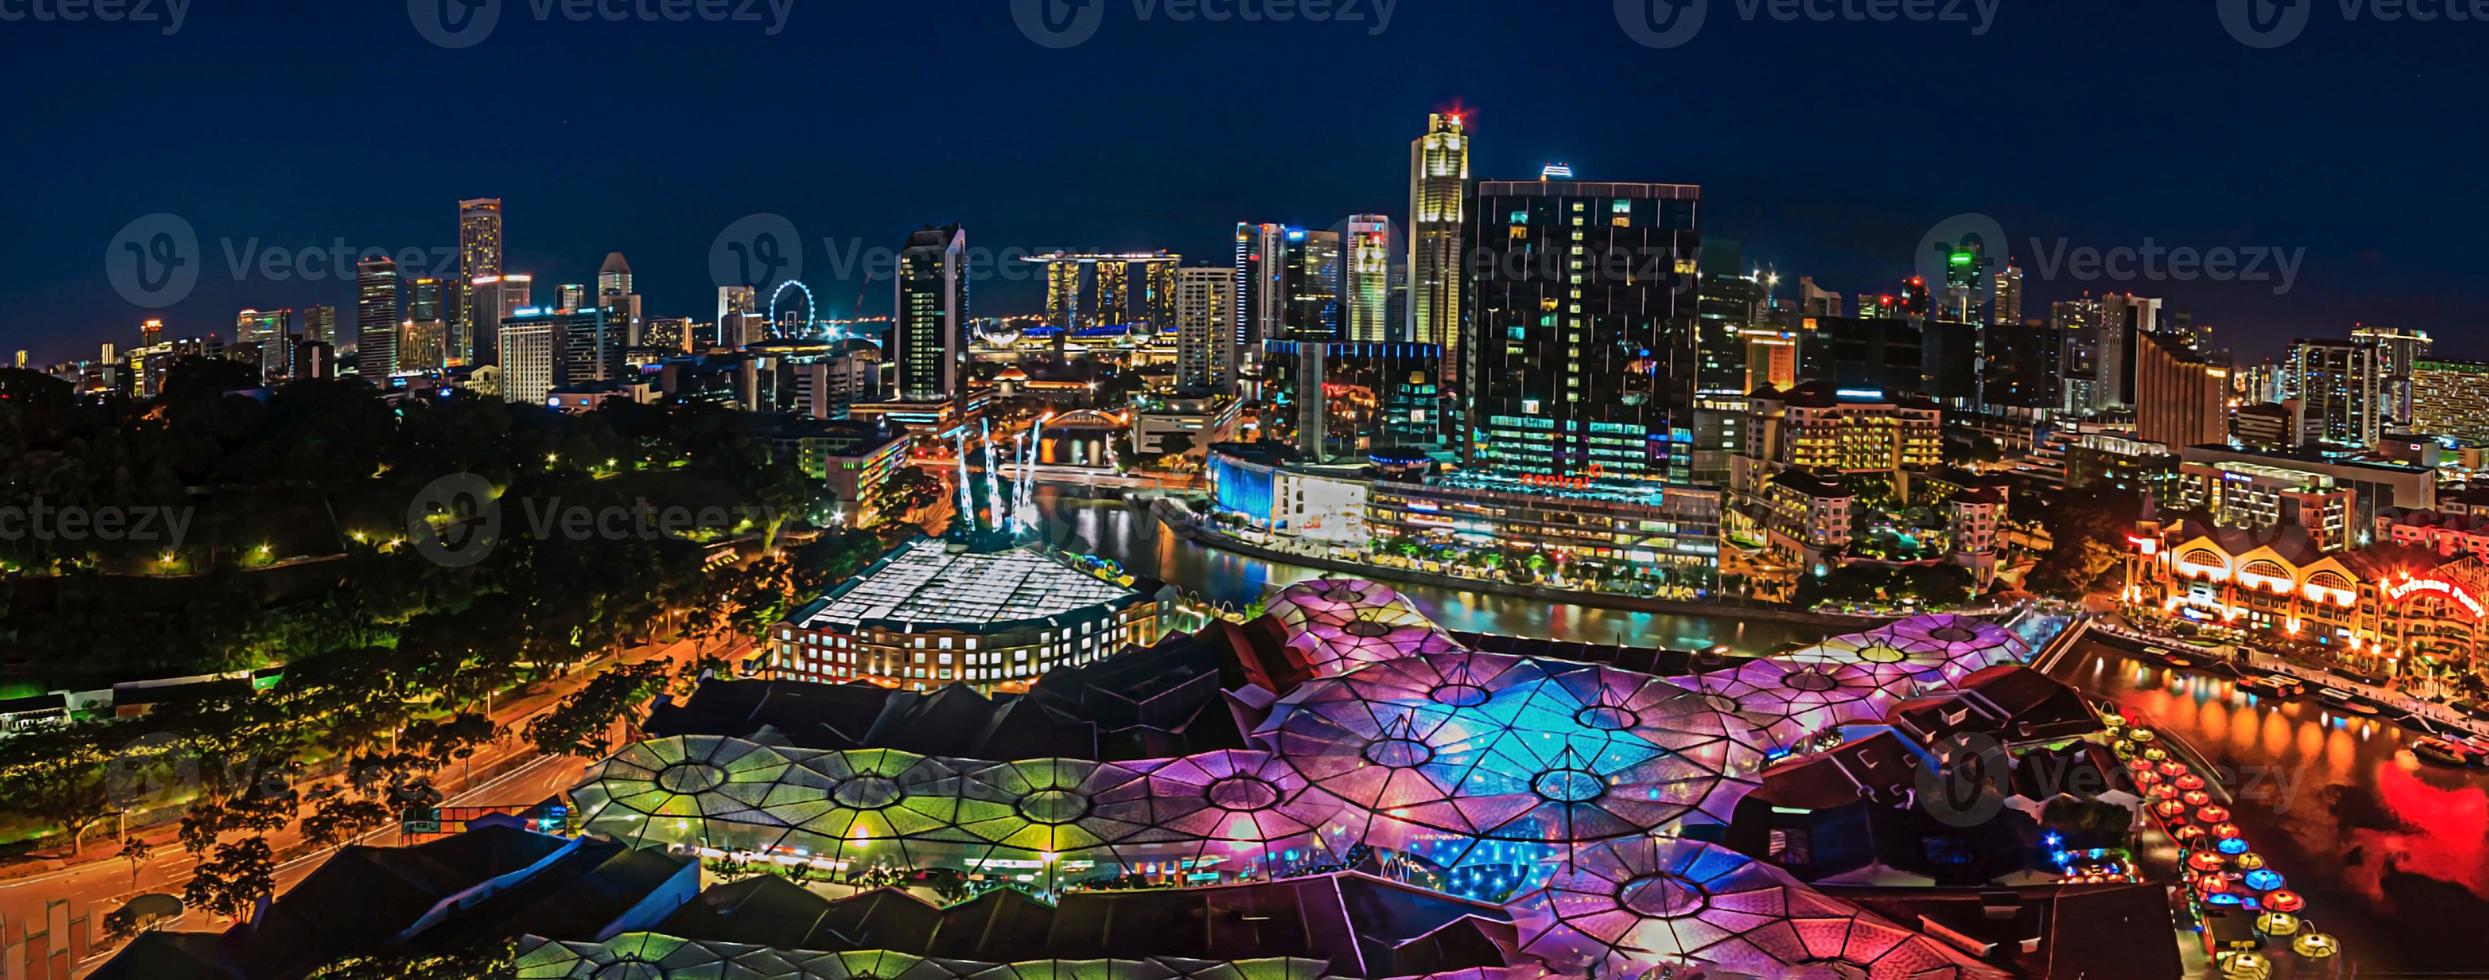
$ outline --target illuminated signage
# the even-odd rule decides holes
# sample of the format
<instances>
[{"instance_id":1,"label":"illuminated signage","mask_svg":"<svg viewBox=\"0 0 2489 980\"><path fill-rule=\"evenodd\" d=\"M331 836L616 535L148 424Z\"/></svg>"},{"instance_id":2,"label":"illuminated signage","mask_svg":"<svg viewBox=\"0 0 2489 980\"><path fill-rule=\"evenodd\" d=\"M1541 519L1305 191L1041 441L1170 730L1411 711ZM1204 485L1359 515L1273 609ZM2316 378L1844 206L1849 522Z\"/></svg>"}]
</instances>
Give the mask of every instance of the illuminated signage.
<instances>
[{"instance_id":1,"label":"illuminated signage","mask_svg":"<svg viewBox=\"0 0 2489 980\"><path fill-rule=\"evenodd\" d=\"M2388 598L2399 603L2410 596L2422 593L2429 593L2445 596L2463 607L2475 618L2489 617L2489 610L2465 590L2451 583L2438 579L2407 579L2387 589Z\"/></svg>"}]
</instances>

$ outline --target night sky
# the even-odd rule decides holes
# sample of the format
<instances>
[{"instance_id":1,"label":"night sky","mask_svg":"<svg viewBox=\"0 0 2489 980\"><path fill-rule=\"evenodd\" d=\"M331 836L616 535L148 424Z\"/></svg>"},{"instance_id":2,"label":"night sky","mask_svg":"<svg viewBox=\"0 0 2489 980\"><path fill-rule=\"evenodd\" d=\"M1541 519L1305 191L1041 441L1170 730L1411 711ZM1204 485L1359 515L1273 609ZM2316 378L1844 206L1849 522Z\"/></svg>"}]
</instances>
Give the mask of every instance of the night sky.
<instances>
[{"instance_id":1,"label":"night sky","mask_svg":"<svg viewBox=\"0 0 2489 980\"><path fill-rule=\"evenodd\" d=\"M2318 1L2302 38L2270 51L2234 41L2209 0L2048 4L2005 0L1985 37L1965 23L1813 23L1741 18L1738 0L1714 0L1699 37L1672 50L1637 45L1605 0L1403 1L1377 37L1373 0L1358 0L1364 23L1215 23L1136 18L1134 0L1104 0L1104 25L1088 43L1062 51L1031 43L1004 0L794 1L777 37L762 23L580 23L505 0L491 36L457 51L428 42L400 0L200 0L171 37L157 24L0 23L16 90L0 259L0 323L39 362L94 356L96 342L135 343L140 319L162 315L175 335L230 331L237 308L332 304L352 323L352 279L235 278L228 255L259 249L450 247L459 197L505 198L511 270L535 272L539 300L558 282L589 281L608 250L629 255L652 315L713 314L709 254L721 230L748 213L785 214L808 240L805 274L831 314L884 312L889 286L840 273L823 240L890 249L921 223L961 221L979 248L1168 248L1224 265L1238 219L1330 226L1368 209L1405 217L1408 146L1432 110L1472 109L1475 177L1518 179L1563 159L1584 178L1701 183L1706 237L1743 241L1750 260L1846 293L1891 290L1931 225L1963 211L2000 218L2030 276L2028 315L2086 288L2166 296L2250 356L2270 355L2295 334L2346 335L2354 320L2429 329L2445 354L2486 357L2483 151L2478 94L2489 89L2489 23L2346 22L2338 4ZM2023 241L2306 250L2295 284L2044 280ZM182 216L202 241L202 276L184 300L151 314L115 292L104 255L126 223L156 211ZM976 313L1033 312L1041 290L1027 281L978 283Z\"/></svg>"}]
</instances>

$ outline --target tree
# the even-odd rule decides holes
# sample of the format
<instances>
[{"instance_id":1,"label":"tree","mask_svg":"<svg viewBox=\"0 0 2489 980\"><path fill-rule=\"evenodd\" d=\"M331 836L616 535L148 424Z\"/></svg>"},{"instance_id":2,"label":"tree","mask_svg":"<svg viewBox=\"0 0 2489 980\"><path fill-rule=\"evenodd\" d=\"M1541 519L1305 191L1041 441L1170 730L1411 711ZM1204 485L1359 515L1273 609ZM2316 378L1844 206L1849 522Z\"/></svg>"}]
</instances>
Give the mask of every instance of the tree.
<instances>
[{"instance_id":1,"label":"tree","mask_svg":"<svg viewBox=\"0 0 2489 980\"><path fill-rule=\"evenodd\" d=\"M2094 587L2103 575L2113 569L2126 553L2124 538L2131 533L2144 505L2140 494L2099 483L2065 492L2048 506L2040 523L2049 529L2053 543L2051 551L2040 560L2029 578L2034 591L2060 595L2078 595Z\"/></svg>"},{"instance_id":2,"label":"tree","mask_svg":"<svg viewBox=\"0 0 2489 980\"><path fill-rule=\"evenodd\" d=\"M530 722L525 733L544 755L600 758L608 752L607 732L619 720L662 690L669 678L664 662L650 661L620 666L605 671L547 713Z\"/></svg>"},{"instance_id":3,"label":"tree","mask_svg":"<svg viewBox=\"0 0 2489 980\"><path fill-rule=\"evenodd\" d=\"M57 826L70 835L72 855L82 855L85 832L120 811L113 798L112 757L102 746L116 737L114 725L81 725L21 733L0 742L6 753L0 757L0 797L8 808Z\"/></svg>"},{"instance_id":4,"label":"tree","mask_svg":"<svg viewBox=\"0 0 2489 980\"><path fill-rule=\"evenodd\" d=\"M514 943L506 941L472 950L441 955L418 954L353 957L315 970L307 980L502 980L516 976L517 951Z\"/></svg>"},{"instance_id":5,"label":"tree","mask_svg":"<svg viewBox=\"0 0 2489 980\"><path fill-rule=\"evenodd\" d=\"M152 859L154 852L153 845L142 838L132 837L123 844L122 857L131 867L131 889L136 889L141 871Z\"/></svg>"},{"instance_id":6,"label":"tree","mask_svg":"<svg viewBox=\"0 0 2489 980\"><path fill-rule=\"evenodd\" d=\"M236 842L218 845L214 859L199 863L184 891L184 902L189 908L202 909L236 922L248 922L262 898L272 895L275 888L275 866L273 850L263 837L250 837Z\"/></svg>"}]
</instances>

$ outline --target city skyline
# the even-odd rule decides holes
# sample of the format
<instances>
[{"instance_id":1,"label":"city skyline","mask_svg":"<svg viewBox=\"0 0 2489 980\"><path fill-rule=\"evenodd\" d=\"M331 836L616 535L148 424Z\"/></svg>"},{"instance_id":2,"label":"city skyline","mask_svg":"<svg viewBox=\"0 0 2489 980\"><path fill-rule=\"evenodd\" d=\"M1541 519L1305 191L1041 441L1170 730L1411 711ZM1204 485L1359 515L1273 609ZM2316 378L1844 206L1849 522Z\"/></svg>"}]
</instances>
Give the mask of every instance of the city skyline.
<instances>
[{"instance_id":1,"label":"city skyline","mask_svg":"<svg viewBox=\"0 0 2489 980\"><path fill-rule=\"evenodd\" d=\"M1282 220L1318 228L1367 212L1408 220L1407 151L1429 112L1460 109L1474 120L1473 177L1519 180L1560 159L1586 179L1704 185L1709 236L1743 243L1750 258L1855 295L1899 282L1920 234L1957 213L1993 213L2013 236L2032 311L2086 290L2154 294L2237 337L2335 336L2361 321L2431 330L2450 357L2489 354L2461 329L2476 314L2461 231L2422 220L2475 192L2392 178L2404 163L2364 161L2351 191L2319 176L2343 151L2313 144L2287 123L2318 118L2336 125L2325 144L2390 127L2447 97L2426 84L2375 107L2320 89L2293 100L2256 100L2213 83L2218 73L2256 66L2297 78L2382 67L2387 54L2360 41L2393 28L2315 33L2277 53L2230 45L2210 12L2136 14L2202 46L2193 58L2156 60L2149 80L2102 76L2099 97L2155 106L2172 85L2216 110L2212 127L2150 114L2120 122L2163 151L2137 154L2063 138L2097 126L2005 84L1974 86L1950 103L2025 144L2065 150L2002 160L1920 155L1927 126L1870 127L1863 95L1827 81L1874 64L1866 48L1910 52L2002 80L2036 46L2109 37L2104 26L2043 11L2006 12L1985 36L1956 36L1937 25L1730 24L1660 57L1636 45L1605 12L1404 11L1381 36L1319 24L1253 27L1281 50L1312 58L1364 47L1405 69L1339 93L1244 101L1167 119L1148 144L1108 158L1059 137L1064 118L1085 131L1115 125L1115 111L1026 114L1011 79L1076 72L1078 59L1112 55L1159 70L1127 99L1145 106L1201 96L1208 69L1238 58L1210 24L1115 22L1074 53L1052 52L1022 36L1000 9L947 27L974 67L942 85L978 96L959 103L967 151L915 166L900 147L930 132L832 82L798 82L772 53L841 52L861 67L887 56L853 40L923 25L896 11L841 12L839 38L795 15L775 37L726 25L510 23L474 49L438 49L389 10L260 23L197 18L175 37L55 25L70 42L35 54L37 65L71 50L151 52L169 64L133 66L133 81L181 66L191 46L251 30L272 41L332 37L369 32L380 64L418 75L482 66L515 71L513 105L549 108L548 135L627 124L655 143L677 137L689 94L624 86L611 106L571 97L558 68L595 51L733 57L765 92L854 108L835 162L820 164L813 134L761 140L788 152L650 161L625 177L580 179L585 158L529 137L482 156L461 147L409 148L386 182L354 179L360 168L294 165L274 180L215 134L257 126L256 113L227 95L165 94L171 111L144 120L150 144L186 147L177 164L157 155L132 173L133 136L84 117L37 120L103 158L39 173L26 220L56 230L43 247L7 246L0 292L14 334L43 361L80 357L147 318L193 334L246 308L348 304L349 284L231 276L235 256L348 244L456 252L452 205L483 194L509 201L508 266L548 282L587 282L605 253L634 255L652 314L698 314L709 291L707 251L719 232L744 214L784 214L805 237L807 274L830 316L879 312L888 288L837 272L823 240L873 250L927 222L961 222L992 249L1107 244L1217 257L1236 220ZM2286 294L2263 282L2081 281L2040 267L2061 242L2073 248L2306 248L2306 264ZM1641 113L1639 94L1577 64L1548 65L1517 80L1487 75L1475 54L1411 62L1402 51L1490 28L1579 45L1662 83L1716 85L1719 94L1666 109L1667 127L1614 125ZM196 227L208 269L184 303L143 311L114 295L101 265L106 245L126 222L162 211ZM2302 168L2248 168L2205 182L2180 161L2218 149L2299 158ZM1807 70L1760 82L1724 73L1739 58L1776 41ZM346 142L315 126L270 134L289 160L316 160ZM982 291L985 310L1034 311L1043 284L1019 281ZM2427 71L2448 60L2452 40L2424 36L2390 53ZM344 110L335 96L289 90L282 101L310 120ZM2458 156L2471 137L2436 126L2419 138L2454 143L2410 157ZM1181 148L1232 132L1242 152L1199 156ZM767 105L743 126L772 130Z\"/></svg>"}]
</instances>

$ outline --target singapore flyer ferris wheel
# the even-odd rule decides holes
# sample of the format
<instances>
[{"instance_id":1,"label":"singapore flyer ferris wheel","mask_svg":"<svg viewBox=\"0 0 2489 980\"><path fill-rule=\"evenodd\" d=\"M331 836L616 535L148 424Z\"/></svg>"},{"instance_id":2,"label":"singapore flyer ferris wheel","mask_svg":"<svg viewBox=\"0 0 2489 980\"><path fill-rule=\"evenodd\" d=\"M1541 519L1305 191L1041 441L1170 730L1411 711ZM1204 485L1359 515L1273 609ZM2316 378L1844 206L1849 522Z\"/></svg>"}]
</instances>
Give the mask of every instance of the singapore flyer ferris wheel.
<instances>
[{"instance_id":1,"label":"singapore flyer ferris wheel","mask_svg":"<svg viewBox=\"0 0 2489 980\"><path fill-rule=\"evenodd\" d=\"M781 308L790 289L801 293L803 315L802 319L792 333L782 335L800 338L829 338L829 331L818 317L816 304L812 291L801 281L790 279L781 283L772 294L769 309L768 327L774 332L784 332Z\"/></svg>"}]
</instances>

